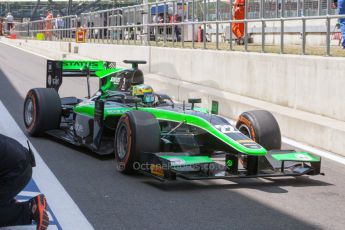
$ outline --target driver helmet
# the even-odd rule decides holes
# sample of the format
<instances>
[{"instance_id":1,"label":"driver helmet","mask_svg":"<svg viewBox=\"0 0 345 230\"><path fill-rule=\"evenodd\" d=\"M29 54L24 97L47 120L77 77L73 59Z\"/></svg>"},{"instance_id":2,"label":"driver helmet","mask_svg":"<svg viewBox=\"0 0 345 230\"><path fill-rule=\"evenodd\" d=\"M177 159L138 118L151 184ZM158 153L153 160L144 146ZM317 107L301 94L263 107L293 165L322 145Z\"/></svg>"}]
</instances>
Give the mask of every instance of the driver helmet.
<instances>
[{"instance_id":1,"label":"driver helmet","mask_svg":"<svg viewBox=\"0 0 345 230\"><path fill-rule=\"evenodd\" d=\"M152 103L155 101L154 92L151 86L143 84L139 84L141 85L137 85L133 86L132 91L132 95L138 97L142 99L143 103L147 104Z\"/></svg>"}]
</instances>

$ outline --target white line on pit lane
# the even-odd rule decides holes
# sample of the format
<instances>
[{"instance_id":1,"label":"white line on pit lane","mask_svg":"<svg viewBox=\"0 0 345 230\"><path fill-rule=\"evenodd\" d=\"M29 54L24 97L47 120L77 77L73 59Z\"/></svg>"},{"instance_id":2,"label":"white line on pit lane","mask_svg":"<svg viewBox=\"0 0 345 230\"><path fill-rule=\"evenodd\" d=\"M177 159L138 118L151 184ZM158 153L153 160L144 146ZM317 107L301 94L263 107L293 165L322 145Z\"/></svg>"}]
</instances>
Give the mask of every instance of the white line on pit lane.
<instances>
[{"instance_id":1,"label":"white line on pit lane","mask_svg":"<svg viewBox=\"0 0 345 230\"><path fill-rule=\"evenodd\" d=\"M45 59L49 59L47 60L52 59L48 57L41 54L37 53L36 52L25 49L12 44L9 44L4 41L1 41L0 39L0 43L1 43L8 46L19 49L19 50L35 55L41 57Z\"/></svg>"},{"instance_id":2,"label":"white line on pit lane","mask_svg":"<svg viewBox=\"0 0 345 230\"><path fill-rule=\"evenodd\" d=\"M49 60L56 59L56 56L54 59L54 55L50 57L46 56L31 50L25 49L16 45L7 43L6 41L1 41L0 39L0 43L6 45L20 50L27 53L41 57L41 58ZM84 59L91 60L91 61L95 59L87 57L83 57L79 55L76 57L81 57L79 58L72 58L75 59L82 60ZM66 60L69 60L68 56ZM62 60L66 58L60 58ZM117 66L120 67L124 67L122 66ZM61 51L61 55L63 54Z\"/></svg>"},{"instance_id":3,"label":"white line on pit lane","mask_svg":"<svg viewBox=\"0 0 345 230\"><path fill-rule=\"evenodd\" d=\"M307 145L301 143L290 139L285 137L283 137L282 140L284 143L295 147L303 150L320 156L337 162L345 165L345 158L341 156L339 156L333 153L326 151L321 150Z\"/></svg>"},{"instance_id":4,"label":"white line on pit lane","mask_svg":"<svg viewBox=\"0 0 345 230\"><path fill-rule=\"evenodd\" d=\"M46 195L49 206L52 210L58 222L63 229L84 229L82 230L94 229L91 225L75 203L48 167L44 162L36 150L30 142L35 156L37 165L33 172L33 178L42 193ZM0 102L0 131L6 135L14 138L18 141L23 145L26 146L27 137L24 134L1 101Z\"/></svg>"}]
</instances>

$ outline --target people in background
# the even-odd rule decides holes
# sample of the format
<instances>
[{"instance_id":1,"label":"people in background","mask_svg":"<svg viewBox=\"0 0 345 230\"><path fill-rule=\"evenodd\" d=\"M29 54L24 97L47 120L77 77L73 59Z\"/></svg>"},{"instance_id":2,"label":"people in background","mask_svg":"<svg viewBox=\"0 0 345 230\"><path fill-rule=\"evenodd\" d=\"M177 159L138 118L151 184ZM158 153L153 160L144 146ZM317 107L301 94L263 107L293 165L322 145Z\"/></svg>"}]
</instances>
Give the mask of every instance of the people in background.
<instances>
[{"instance_id":1,"label":"people in background","mask_svg":"<svg viewBox=\"0 0 345 230\"><path fill-rule=\"evenodd\" d=\"M0 18L0 36L4 35L3 34L3 20L4 19Z\"/></svg>"},{"instance_id":2,"label":"people in background","mask_svg":"<svg viewBox=\"0 0 345 230\"><path fill-rule=\"evenodd\" d=\"M56 19L55 22L55 28L57 28L58 29L57 34L58 34L58 38L60 39L62 38L62 34L63 32L64 31L60 30L64 28L64 22L63 18L61 18L60 14L58 14Z\"/></svg>"},{"instance_id":3,"label":"people in background","mask_svg":"<svg viewBox=\"0 0 345 230\"><path fill-rule=\"evenodd\" d=\"M159 19L158 15L155 14L152 19L152 23L156 24L157 22L158 24ZM155 27L157 26L153 27L153 30L155 37L157 33L157 27Z\"/></svg>"},{"instance_id":4,"label":"people in background","mask_svg":"<svg viewBox=\"0 0 345 230\"><path fill-rule=\"evenodd\" d=\"M12 27L13 29L14 22L14 18L11 13L12 12L9 12L6 18L7 24L7 31L11 31Z\"/></svg>"},{"instance_id":5,"label":"people in background","mask_svg":"<svg viewBox=\"0 0 345 230\"><path fill-rule=\"evenodd\" d=\"M49 11L48 9L47 14L47 15L45 19L45 36L46 40L52 40L52 33L53 25L52 21L53 19L53 15L50 9Z\"/></svg>"},{"instance_id":6,"label":"people in background","mask_svg":"<svg viewBox=\"0 0 345 230\"><path fill-rule=\"evenodd\" d=\"M55 25L57 29L63 29L64 27L64 22L63 18L61 18L60 14L57 14L57 17L55 23L56 21L56 25Z\"/></svg>"},{"instance_id":7,"label":"people in background","mask_svg":"<svg viewBox=\"0 0 345 230\"><path fill-rule=\"evenodd\" d=\"M37 223L37 230L45 230L49 224L49 219L46 211L47 203L44 195L40 194L30 200L23 202L18 202L15 198L24 188L29 182L32 176L32 169L35 165L35 161L34 156L30 149L23 147L20 143L13 139L4 135L0 134L0 227L22 225L31 225L33 220Z\"/></svg>"},{"instance_id":8,"label":"people in background","mask_svg":"<svg viewBox=\"0 0 345 230\"><path fill-rule=\"evenodd\" d=\"M159 13L158 22L159 23L164 23L165 22L164 19L164 15L162 12L160 15ZM158 32L159 34L163 34L164 28L161 26L158 27Z\"/></svg>"},{"instance_id":9,"label":"people in background","mask_svg":"<svg viewBox=\"0 0 345 230\"><path fill-rule=\"evenodd\" d=\"M345 4L345 0L337 0L339 1L334 1L334 5L336 6L338 10L338 14L340 15L344 15L345 18ZM345 19L344 18L340 18L339 21L339 26L341 31L342 37L342 46L344 50L345 48Z\"/></svg>"},{"instance_id":10,"label":"people in background","mask_svg":"<svg viewBox=\"0 0 345 230\"><path fill-rule=\"evenodd\" d=\"M175 40L179 42L180 40L181 42L181 38L180 34L181 36L180 27L179 29L178 25L174 25L174 28L175 38L172 38ZM170 23L176 23L181 22L181 16L180 18L178 14L174 14L176 15L172 15L170 18Z\"/></svg>"},{"instance_id":11,"label":"people in background","mask_svg":"<svg viewBox=\"0 0 345 230\"><path fill-rule=\"evenodd\" d=\"M160 13L162 14L159 14L158 19L158 23L163 23L164 21L164 14Z\"/></svg>"},{"instance_id":12,"label":"people in background","mask_svg":"<svg viewBox=\"0 0 345 230\"><path fill-rule=\"evenodd\" d=\"M14 23L9 32L10 36L11 35L15 34L15 25Z\"/></svg>"},{"instance_id":13,"label":"people in background","mask_svg":"<svg viewBox=\"0 0 345 230\"><path fill-rule=\"evenodd\" d=\"M245 7L244 0L235 0L235 1L233 4L233 20L243 20L245 17ZM236 22L232 24L232 31L236 37L237 43L240 44L244 44L243 40L244 34L244 23L242 22Z\"/></svg>"}]
</instances>

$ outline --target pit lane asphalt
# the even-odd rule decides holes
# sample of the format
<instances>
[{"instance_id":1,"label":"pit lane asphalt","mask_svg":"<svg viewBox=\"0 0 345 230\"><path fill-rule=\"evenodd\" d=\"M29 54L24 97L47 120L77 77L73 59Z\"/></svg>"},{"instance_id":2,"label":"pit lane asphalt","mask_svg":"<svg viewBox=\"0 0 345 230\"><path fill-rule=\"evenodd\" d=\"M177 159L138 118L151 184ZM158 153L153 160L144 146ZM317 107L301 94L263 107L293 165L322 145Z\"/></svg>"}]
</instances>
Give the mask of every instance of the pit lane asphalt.
<instances>
[{"instance_id":1,"label":"pit lane asphalt","mask_svg":"<svg viewBox=\"0 0 345 230\"><path fill-rule=\"evenodd\" d=\"M99 157L85 150L79 150L68 145L59 143L50 138L29 138L41 156L93 226L97 229L344 229L345 223L345 166L323 158L322 169L326 176L305 177L295 178L291 177L275 179L247 179L227 181L205 181L193 182L183 181L162 183L141 175L126 176L116 172L113 157ZM22 117L23 99L30 88L45 86L46 60L42 58L5 45L0 43L0 99L23 130L24 125ZM86 91L85 79L64 79L64 84L61 91L62 96L86 96ZM96 81L93 88L97 87Z\"/></svg>"}]
</instances>

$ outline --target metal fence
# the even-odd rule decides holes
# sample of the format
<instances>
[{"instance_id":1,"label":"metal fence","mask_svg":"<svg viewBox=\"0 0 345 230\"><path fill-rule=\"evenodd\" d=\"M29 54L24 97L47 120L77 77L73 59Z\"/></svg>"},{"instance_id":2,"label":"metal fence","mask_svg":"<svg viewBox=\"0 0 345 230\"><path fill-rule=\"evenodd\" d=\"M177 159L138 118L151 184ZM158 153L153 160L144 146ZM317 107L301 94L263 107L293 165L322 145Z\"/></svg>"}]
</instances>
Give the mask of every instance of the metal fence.
<instances>
[{"instance_id":1,"label":"metal fence","mask_svg":"<svg viewBox=\"0 0 345 230\"><path fill-rule=\"evenodd\" d=\"M41 35L41 39L50 40L59 40L68 38L72 39L75 35L76 28L80 26L78 23L78 18L75 14L71 16L68 16L56 18L49 20L40 20L22 23L16 23L14 29L18 37L30 39L40 39L40 33Z\"/></svg>"},{"instance_id":2,"label":"metal fence","mask_svg":"<svg viewBox=\"0 0 345 230\"><path fill-rule=\"evenodd\" d=\"M249 24L254 23L261 25L261 47L260 51L265 52L266 23L273 22L279 22L279 27L280 43L279 52L284 53L285 22L296 21L301 23L301 54L306 54L306 22L323 19L325 23L325 29L323 33L326 37L325 54L330 56L331 21L345 16L335 14L335 9L332 8L332 0L245 0L245 20L233 20L232 4L226 1L216 0L167 0L133 6L86 13L82 13L79 17L75 15L71 16L17 24L15 29L18 38L35 39L44 37L45 40L56 40L69 41L75 38L77 30L81 28L86 32L86 42L94 42L114 44L129 44L152 45L173 46L186 47L186 42L190 48L208 48L211 34L215 37L213 44L216 50L226 45L230 51L234 49L234 37L230 30L233 23L244 23L245 31L244 50L248 52L248 45L250 41ZM200 47L195 43L202 40Z\"/></svg>"}]
</instances>

